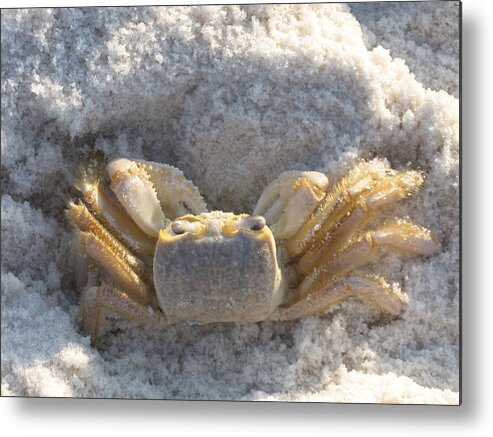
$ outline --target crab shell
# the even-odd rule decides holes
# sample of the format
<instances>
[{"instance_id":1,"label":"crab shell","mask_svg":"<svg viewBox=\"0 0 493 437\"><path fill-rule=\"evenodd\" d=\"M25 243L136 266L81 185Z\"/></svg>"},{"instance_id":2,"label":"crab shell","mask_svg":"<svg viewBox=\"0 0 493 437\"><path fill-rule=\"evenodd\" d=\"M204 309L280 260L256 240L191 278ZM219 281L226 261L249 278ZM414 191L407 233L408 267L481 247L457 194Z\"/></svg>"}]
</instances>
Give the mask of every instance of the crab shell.
<instances>
[{"instance_id":1,"label":"crab shell","mask_svg":"<svg viewBox=\"0 0 493 437\"><path fill-rule=\"evenodd\" d=\"M160 308L176 320L191 320L206 323L210 322L257 321L265 320L283 300L283 288L281 284L281 272L278 266L274 236L262 217L234 214L215 211L198 215L186 215L177 219L164 230L160 231L154 259L153 271L156 294Z\"/></svg>"}]
</instances>

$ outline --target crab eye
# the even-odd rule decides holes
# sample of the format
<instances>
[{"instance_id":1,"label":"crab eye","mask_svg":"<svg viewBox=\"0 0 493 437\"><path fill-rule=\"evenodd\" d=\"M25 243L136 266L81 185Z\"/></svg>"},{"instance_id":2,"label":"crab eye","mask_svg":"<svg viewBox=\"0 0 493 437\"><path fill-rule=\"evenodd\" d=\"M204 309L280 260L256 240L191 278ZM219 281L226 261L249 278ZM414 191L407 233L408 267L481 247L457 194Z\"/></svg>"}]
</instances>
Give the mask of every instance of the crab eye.
<instances>
[{"instance_id":1,"label":"crab eye","mask_svg":"<svg viewBox=\"0 0 493 437\"><path fill-rule=\"evenodd\" d=\"M253 216L255 217L250 217L247 222L247 226L252 230L254 231L258 231L264 228L266 224L266 221L264 217L260 216Z\"/></svg>"},{"instance_id":2,"label":"crab eye","mask_svg":"<svg viewBox=\"0 0 493 437\"><path fill-rule=\"evenodd\" d=\"M171 227L173 232L178 235L184 234L187 231L185 223L182 221L176 221L174 222L173 222Z\"/></svg>"},{"instance_id":3,"label":"crab eye","mask_svg":"<svg viewBox=\"0 0 493 437\"><path fill-rule=\"evenodd\" d=\"M186 219L179 219L175 221L171 224L171 229L175 235L181 235L186 233L190 233L194 235L199 235L203 232L205 228L200 221L191 221L185 218Z\"/></svg>"}]
</instances>

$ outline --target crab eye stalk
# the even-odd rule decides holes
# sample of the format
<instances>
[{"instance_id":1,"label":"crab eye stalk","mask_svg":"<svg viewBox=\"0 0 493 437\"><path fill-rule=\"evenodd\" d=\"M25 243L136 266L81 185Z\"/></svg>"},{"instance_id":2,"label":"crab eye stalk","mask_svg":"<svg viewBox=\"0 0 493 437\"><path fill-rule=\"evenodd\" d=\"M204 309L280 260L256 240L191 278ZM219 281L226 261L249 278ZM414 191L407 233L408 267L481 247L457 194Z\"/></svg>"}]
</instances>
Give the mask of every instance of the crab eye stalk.
<instances>
[{"instance_id":1,"label":"crab eye stalk","mask_svg":"<svg viewBox=\"0 0 493 437\"><path fill-rule=\"evenodd\" d=\"M174 222L173 222L171 227L173 232L178 235L184 234L187 231L185 222L183 221L176 221Z\"/></svg>"},{"instance_id":2,"label":"crab eye stalk","mask_svg":"<svg viewBox=\"0 0 493 437\"><path fill-rule=\"evenodd\" d=\"M176 235L182 235L186 233L190 233L196 236L200 236L204 232L205 228L199 221L192 221L182 218L183 219L178 219L171 223L171 231Z\"/></svg>"},{"instance_id":3,"label":"crab eye stalk","mask_svg":"<svg viewBox=\"0 0 493 437\"><path fill-rule=\"evenodd\" d=\"M250 229L254 231L258 231L262 230L265 226L266 225L266 221L264 217L260 216L253 216L248 219L246 224Z\"/></svg>"}]
</instances>

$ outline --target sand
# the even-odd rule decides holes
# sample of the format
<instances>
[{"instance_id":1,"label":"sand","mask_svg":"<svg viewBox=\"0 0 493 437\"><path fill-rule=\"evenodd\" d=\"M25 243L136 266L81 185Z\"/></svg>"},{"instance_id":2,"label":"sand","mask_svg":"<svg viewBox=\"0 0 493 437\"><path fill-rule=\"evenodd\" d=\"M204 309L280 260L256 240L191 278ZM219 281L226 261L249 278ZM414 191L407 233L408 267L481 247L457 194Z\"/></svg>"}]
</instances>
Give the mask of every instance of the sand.
<instances>
[{"instance_id":1,"label":"sand","mask_svg":"<svg viewBox=\"0 0 493 437\"><path fill-rule=\"evenodd\" d=\"M457 2L392 5L361 4L75 9L2 10L2 198L1 202L2 296L2 396L19 396L263 400L458 404L459 398L459 126L458 75L459 23ZM95 349L77 326L78 300L70 264L70 229L62 214L67 200L77 195L72 185L79 159L96 148L112 157L125 155L177 165L200 188L210 208L239 212L251 211L264 186L285 169L311 169L326 172L334 182L360 158L386 157L395 168L419 168L427 174L424 187L417 195L382 212L382 217L407 216L432 230L443 244L441 254L430 258L404 258L387 253L367 267L386 276L408 294L410 306L402 318L386 325L375 324L378 313L353 299L324 314L291 322L250 324L176 325L162 331L122 322L105 335L106 350Z\"/></svg>"}]
</instances>

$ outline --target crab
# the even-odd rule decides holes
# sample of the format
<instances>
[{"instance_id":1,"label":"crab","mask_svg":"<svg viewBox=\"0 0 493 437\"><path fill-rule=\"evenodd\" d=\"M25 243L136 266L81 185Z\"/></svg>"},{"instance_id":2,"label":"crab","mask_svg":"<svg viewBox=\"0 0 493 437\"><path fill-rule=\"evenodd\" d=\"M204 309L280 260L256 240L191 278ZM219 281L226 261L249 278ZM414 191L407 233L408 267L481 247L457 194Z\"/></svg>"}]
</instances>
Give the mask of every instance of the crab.
<instances>
[{"instance_id":1,"label":"crab","mask_svg":"<svg viewBox=\"0 0 493 437\"><path fill-rule=\"evenodd\" d=\"M72 247L76 282L81 289L80 316L82 328L95 343L100 336L103 322L110 313L125 319L162 326L185 321L197 323L283 321L321 313L351 297L356 297L379 309L383 316L391 319L400 316L406 308L407 296L383 277L363 271L361 267L376 256L381 247L408 254L428 256L439 252L440 244L428 229L415 224L408 219L399 218L373 229L367 227L379 209L415 193L423 182L423 173L413 170L392 170L387 160L378 158L359 162L338 183L330 184L326 174L315 171L285 171L265 188L251 214L207 210L206 204L197 187L173 166L138 159L118 158L108 162L104 155L96 154L83 165L75 186L82 193L79 200L69 202L67 212L73 227Z\"/></svg>"}]
</instances>

